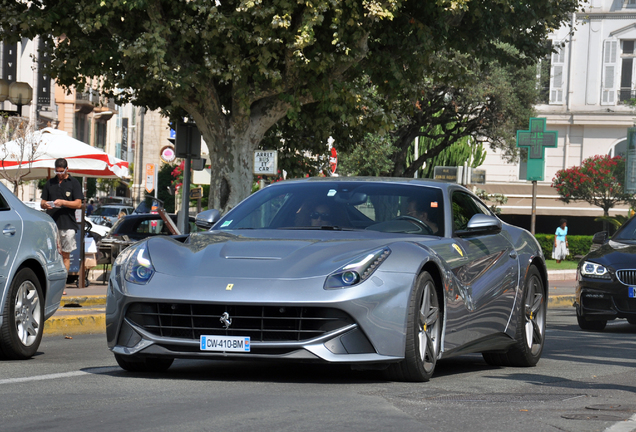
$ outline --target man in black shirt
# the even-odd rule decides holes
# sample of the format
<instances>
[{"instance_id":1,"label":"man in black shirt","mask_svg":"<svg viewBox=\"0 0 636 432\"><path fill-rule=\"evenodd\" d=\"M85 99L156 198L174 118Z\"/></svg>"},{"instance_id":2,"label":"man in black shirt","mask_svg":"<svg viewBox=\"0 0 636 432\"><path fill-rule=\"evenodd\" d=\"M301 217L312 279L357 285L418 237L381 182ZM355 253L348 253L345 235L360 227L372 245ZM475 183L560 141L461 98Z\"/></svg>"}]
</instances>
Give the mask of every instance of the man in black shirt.
<instances>
[{"instance_id":1,"label":"man in black shirt","mask_svg":"<svg viewBox=\"0 0 636 432\"><path fill-rule=\"evenodd\" d=\"M68 272L70 265L70 253L77 248L75 237L75 233L79 230L79 226L76 221L75 214L75 209L81 209L84 197L79 182L68 174L68 165L66 159L60 158L55 161L55 172L56 176L47 181L43 189L41 205L54 220L58 228L60 235L62 254L63 260Z\"/></svg>"}]
</instances>

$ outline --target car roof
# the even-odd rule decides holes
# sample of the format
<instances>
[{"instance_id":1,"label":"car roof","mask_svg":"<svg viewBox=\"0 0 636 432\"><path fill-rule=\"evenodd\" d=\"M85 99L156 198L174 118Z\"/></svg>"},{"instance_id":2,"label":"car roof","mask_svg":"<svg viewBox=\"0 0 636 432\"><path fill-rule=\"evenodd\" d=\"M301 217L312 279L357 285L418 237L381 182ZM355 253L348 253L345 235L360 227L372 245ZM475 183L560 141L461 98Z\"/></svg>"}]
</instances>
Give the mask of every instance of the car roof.
<instances>
[{"instance_id":1,"label":"car roof","mask_svg":"<svg viewBox=\"0 0 636 432\"><path fill-rule=\"evenodd\" d=\"M432 179L392 177L373 177L354 176L350 177L313 177L298 179L292 179L281 182L276 182L267 187L269 187L284 183L289 184L290 182L297 183L328 182L342 183L353 182L387 183L396 184L408 184L422 186L434 187L446 190L459 187L464 188L462 185L455 183Z\"/></svg>"}]
</instances>

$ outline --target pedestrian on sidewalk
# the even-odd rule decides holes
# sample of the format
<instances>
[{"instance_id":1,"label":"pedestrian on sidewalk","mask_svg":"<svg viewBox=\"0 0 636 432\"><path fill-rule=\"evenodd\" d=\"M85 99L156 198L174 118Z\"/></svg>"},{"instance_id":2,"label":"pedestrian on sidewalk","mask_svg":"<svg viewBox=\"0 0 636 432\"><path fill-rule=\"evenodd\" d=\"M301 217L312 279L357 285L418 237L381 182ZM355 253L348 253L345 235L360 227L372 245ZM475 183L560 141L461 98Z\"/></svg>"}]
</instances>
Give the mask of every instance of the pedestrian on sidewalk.
<instances>
[{"instance_id":1,"label":"pedestrian on sidewalk","mask_svg":"<svg viewBox=\"0 0 636 432\"><path fill-rule=\"evenodd\" d=\"M555 234L554 247L552 257L554 260L555 258L557 265L569 255L567 236L568 233L567 220L563 218L560 221L560 226L556 230Z\"/></svg>"},{"instance_id":2,"label":"pedestrian on sidewalk","mask_svg":"<svg viewBox=\"0 0 636 432\"><path fill-rule=\"evenodd\" d=\"M75 234L79 230L79 226L76 221L75 212L76 209L81 209L84 198L80 183L68 173L68 165L66 159L60 158L55 161L54 167L56 176L48 180L43 188L41 206L52 217L58 228L60 236L62 255L65 267L69 272L70 264L70 256L71 252L77 249L77 243L75 239Z\"/></svg>"},{"instance_id":3,"label":"pedestrian on sidewalk","mask_svg":"<svg viewBox=\"0 0 636 432\"><path fill-rule=\"evenodd\" d=\"M86 208L86 217L91 216L94 210L94 205L93 207L94 201L91 199L89 202L89 203Z\"/></svg>"}]
</instances>

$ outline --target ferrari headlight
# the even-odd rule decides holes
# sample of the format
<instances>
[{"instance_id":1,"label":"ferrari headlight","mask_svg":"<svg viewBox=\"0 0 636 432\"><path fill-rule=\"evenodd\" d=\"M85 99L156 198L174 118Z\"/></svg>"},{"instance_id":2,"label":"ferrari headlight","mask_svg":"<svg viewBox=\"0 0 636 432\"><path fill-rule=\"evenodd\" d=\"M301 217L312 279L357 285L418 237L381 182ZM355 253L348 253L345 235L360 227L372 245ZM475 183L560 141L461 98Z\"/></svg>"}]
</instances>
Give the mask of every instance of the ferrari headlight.
<instances>
[{"instance_id":1,"label":"ferrari headlight","mask_svg":"<svg viewBox=\"0 0 636 432\"><path fill-rule=\"evenodd\" d=\"M121 264L125 270L124 271L124 278L129 282L140 284L146 284L151 278L155 271L155 270L151 262L146 243L142 243L128 248L124 251L126 252Z\"/></svg>"},{"instance_id":2,"label":"ferrari headlight","mask_svg":"<svg viewBox=\"0 0 636 432\"><path fill-rule=\"evenodd\" d=\"M607 268L599 264L594 263L592 262L586 261L581 265L580 270L581 276L592 278L611 279L611 277Z\"/></svg>"},{"instance_id":3,"label":"ferrari headlight","mask_svg":"<svg viewBox=\"0 0 636 432\"><path fill-rule=\"evenodd\" d=\"M324 287L326 289L344 288L356 285L368 279L383 261L390 255L391 251L388 247L370 252L360 256L342 267L327 277Z\"/></svg>"}]
</instances>

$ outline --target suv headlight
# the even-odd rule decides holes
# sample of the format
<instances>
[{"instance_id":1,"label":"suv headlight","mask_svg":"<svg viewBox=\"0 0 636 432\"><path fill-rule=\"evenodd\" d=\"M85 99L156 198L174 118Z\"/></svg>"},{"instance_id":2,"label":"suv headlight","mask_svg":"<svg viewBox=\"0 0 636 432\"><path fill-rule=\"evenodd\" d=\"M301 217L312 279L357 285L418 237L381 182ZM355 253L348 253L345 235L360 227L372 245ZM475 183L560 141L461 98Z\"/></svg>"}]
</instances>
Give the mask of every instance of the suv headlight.
<instances>
[{"instance_id":1,"label":"suv headlight","mask_svg":"<svg viewBox=\"0 0 636 432\"><path fill-rule=\"evenodd\" d=\"M150 258L147 248L147 243L145 242L136 245L132 245L124 250L117 258L115 262L115 266L119 265L124 273L124 277L126 281L142 285L148 283L155 271Z\"/></svg>"},{"instance_id":2,"label":"suv headlight","mask_svg":"<svg viewBox=\"0 0 636 432\"><path fill-rule=\"evenodd\" d=\"M608 269L602 265L587 261L586 261L581 265L580 270L581 276L592 278L611 279L611 277Z\"/></svg>"},{"instance_id":3,"label":"suv headlight","mask_svg":"<svg viewBox=\"0 0 636 432\"><path fill-rule=\"evenodd\" d=\"M360 256L342 267L327 277L324 287L326 289L344 288L356 285L363 282L368 279L384 260L390 255L391 251L388 247L370 252Z\"/></svg>"}]
</instances>

